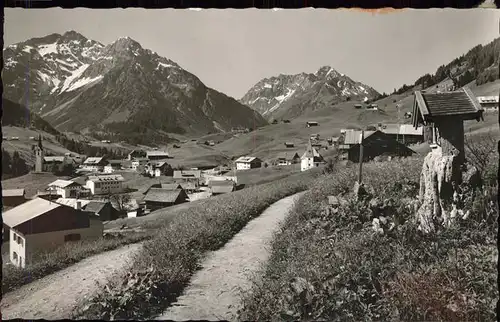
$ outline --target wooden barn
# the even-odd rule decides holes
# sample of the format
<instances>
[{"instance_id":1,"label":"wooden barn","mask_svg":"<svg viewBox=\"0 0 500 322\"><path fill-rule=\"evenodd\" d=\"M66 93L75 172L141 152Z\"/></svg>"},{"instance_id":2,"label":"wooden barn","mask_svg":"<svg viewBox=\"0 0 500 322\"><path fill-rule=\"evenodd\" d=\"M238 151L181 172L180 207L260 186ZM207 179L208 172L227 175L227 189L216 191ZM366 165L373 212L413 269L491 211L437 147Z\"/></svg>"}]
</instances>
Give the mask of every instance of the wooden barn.
<instances>
[{"instance_id":1,"label":"wooden barn","mask_svg":"<svg viewBox=\"0 0 500 322\"><path fill-rule=\"evenodd\" d=\"M319 126L319 123L315 121L308 121L307 123L306 121L306 126L308 127Z\"/></svg>"},{"instance_id":2,"label":"wooden barn","mask_svg":"<svg viewBox=\"0 0 500 322\"><path fill-rule=\"evenodd\" d=\"M160 188L150 188L144 199L147 209L154 211L163 208L178 204L184 203L189 201L189 198L184 190L182 189L173 190Z\"/></svg>"},{"instance_id":3,"label":"wooden barn","mask_svg":"<svg viewBox=\"0 0 500 322\"><path fill-rule=\"evenodd\" d=\"M456 155L462 163L465 159L464 132L464 126L463 122L466 120L474 120L481 121L483 118L483 109L474 94L467 88L463 88L457 91L438 93L427 93L419 91L415 91L415 99L413 109L412 123L415 128L421 125L425 126L424 134L426 141L430 143L432 148L442 148L443 154L450 155Z\"/></svg>"},{"instance_id":4,"label":"wooden barn","mask_svg":"<svg viewBox=\"0 0 500 322\"><path fill-rule=\"evenodd\" d=\"M23 189L3 189L2 192L2 206L4 209L7 208L15 207L27 201L28 199L25 194L25 190Z\"/></svg>"},{"instance_id":5,"label":"wooden barn","mask_svg":"<svg viewBox=\"0 0 500 322\"><path fill-rule=\"evenodd\" d=\"M363 163L372 160L376 157L380 156L403 157L411 156L415 152L403 144L392 138L386 134L380 131L376 131L365 135L363 142ZM349 161L359 163L359 155L360 151L359 138L357 143L350 146L347 152L347 157Z\"/></svg>"}]
</instances>

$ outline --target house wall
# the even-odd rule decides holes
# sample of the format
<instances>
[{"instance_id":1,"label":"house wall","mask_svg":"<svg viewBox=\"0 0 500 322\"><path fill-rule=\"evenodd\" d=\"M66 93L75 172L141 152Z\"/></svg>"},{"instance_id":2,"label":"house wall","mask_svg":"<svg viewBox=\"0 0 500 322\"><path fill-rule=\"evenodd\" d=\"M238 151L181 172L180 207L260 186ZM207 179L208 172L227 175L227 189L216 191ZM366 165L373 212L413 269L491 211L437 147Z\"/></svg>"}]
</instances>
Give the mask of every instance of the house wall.
<instances>
[{"instance_id":1,"label":"house wall","mask_svg":"<svg viewBox=\"0 0 500 322\"><path fill-rule=\"evenodd\" d=\"M388 143L388 147L382 147L378 145L370 145L364 146L363 151L363 163L371 160L378 156L383 155L393 156L406 157L411 155L410 151L400 146L393 144ZM356 145L348 151L348 160L355 163L359 162L359 145Z\"/></svg>"},{"instance_id":2,"label":"house wall","mask_svg":"<svg viewBox=\"0 0 500 322\"><path fill-rule=\"evenodd\" d=\"M123 191L123 181L96 182L92 181L88 180L86 185L88 189L90 189L92 194L95 195L111 193L111 194L124 192Z\"/></svg>"},{"instance_id":3,"label":"house wall","mask_svg":"<svg viewBox=\"0 0 500 322\"><path fill-rule=\"evenodd\" d=\"M250 169L250 163L237 162L236 165L236 169L239 170L245 170Z\"/></svg>"},{"instance_id":4,"label":"house wall","mask_svg":"<svg viewBox=\"0 0 500 322\"><path fill-rule=\"evenodd\" d=\"M313 159L314 158L303 158L301 161L301 171L306 171L315 167L319 167L320 163L316 162L316 164Z\"/></svg>"},{"instance_id":5,"label":"house wall","mask_svg":"<svg viewBox=\"0 0 500 322\"><path fill-rule=\"evenodd\" d=\"M460 118L452 119L448 118L445 120L436 121L436 125L439 130L439 137L438 141L444 155L454 155L458 156L459 162L465 161L464 134L464 127L463 122Z\"/></svg>"},{"instance_id":6,"label":"house wall","mask_svg":"<svg viewBox=\"0 0 500 322\"><path fill-rule=\"evenodd\" d=\"M80 234L81 238L80 240L95 240L101 238L103 234L103 224L101 220L92 218L90 221L90 226L87 228L81 228L64 230L33 234L24 235L14 229L11 229L10 250L10 259L13 264L19 267L23 267L34 263L35 256L41 252L50 250L62 245L65 243L65 236L69 234ZM20 236L22 241L21 244L15 240L14 235ZM17 252L17 261L14 257L14 252ZM20 261L19 257L23 258Z\"/></svg>"},{"instance_id":7,"label":"house wall","mask_svg":"<svg viewBox=\"0 0 500 322\"><path fill-rule=\"evenodd\" d=\"M82 165L82 169L84 169L89 171L102 172L104 170L104 166L102 165L84 165L86 164Z\"/></svg>"},{"instance_id":8,"label":"house wall","mask_svg":"<svg viewBox=\"0 0 500 322\"><path fill-rule=\"evenodd\" d=\"M159 202L146 201L146 207L152 211L172 206L173 205L177 203Z\"/></svg>"}]
</instances>

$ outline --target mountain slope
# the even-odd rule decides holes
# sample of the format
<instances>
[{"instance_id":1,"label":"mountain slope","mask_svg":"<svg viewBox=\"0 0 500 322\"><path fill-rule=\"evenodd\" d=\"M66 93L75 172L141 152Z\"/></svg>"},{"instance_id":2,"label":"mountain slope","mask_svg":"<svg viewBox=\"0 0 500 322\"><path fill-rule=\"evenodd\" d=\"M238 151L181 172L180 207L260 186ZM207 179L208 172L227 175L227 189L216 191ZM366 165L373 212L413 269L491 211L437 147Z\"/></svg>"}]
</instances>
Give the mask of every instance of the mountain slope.
<instances>
[{"instance_id":1,"label":"mountain slope","mask_svg":"<svg viewBox=\"0 0 500 322\"><path fill-rule=\"evenodd\" d=\"M57 135L59 132L55 129L47 122L37 114L30 111L28 109L21 105L4 98L2 98L2 121L1 119L2 126L6 126L21 127L31 128L55 135Z\"/></svg>"},{"instance_id":2,"label":"mountain slope","mask_svg":"<svg viewBox=\"0 0 500 322\"><path fill-rule=\"evenodd\" d=\"M200 135L210 132L227 131L234 127L253 127L267 124L264 118L246 106L225 95L205 86L196 76L188 72L172 61L144 48L137 42L127 37L121 38L106 46L72 31L61 35L55 34L7 47L4 51L5 67L4 72L5 96L17 102L27 101L30 107L61 131L79 131L111 136L139 143L167 140L169 133Z\"/></svg>"},{"instance_id":3,"label":"mountain slope","mask_svg":"<svg viewBox=\"0 0 500 322\"><path fill-rule=\"evenodd\" d=\"M304 73L293 75L281 75L274 77L263 79L250 89L239 101L249 106L260 113L269 120L280 118L295 118L309 111L331 106L346 100L368 100L376 97L380 94L372 88L368 86L356 81L328 66L324 66L314 73Z\"/></svg>"}]
</instances>

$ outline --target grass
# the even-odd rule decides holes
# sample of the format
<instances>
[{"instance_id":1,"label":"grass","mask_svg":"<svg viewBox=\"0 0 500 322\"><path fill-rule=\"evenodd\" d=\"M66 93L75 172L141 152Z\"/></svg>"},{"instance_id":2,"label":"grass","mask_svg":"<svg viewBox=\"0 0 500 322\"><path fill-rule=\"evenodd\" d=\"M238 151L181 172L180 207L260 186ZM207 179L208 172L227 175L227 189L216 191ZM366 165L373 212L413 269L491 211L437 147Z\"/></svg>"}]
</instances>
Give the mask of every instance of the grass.
<instances>
[{"instance_id":1,"label":"grass","mask_svg":"<svg viewBox=\"0 0 500 322\"><path fill-rule=\"evenodd\" d=\"M141 251L134 260L132 271L109 282L103 290L89 301L88 305L76 312L75 317L106 319L135 319L150 318L162 313L165 308L180 295L194 273L199 267L200 261L207 252L217 250L227 242L251 220L261 214L268 206L282 198L307 189L309 183L315 180L319 169L294 175L284 179L201 201L198 205L183 210L158 232L153 239L146 242Z\"/></svg>"},{"instance_id":2,"label":"grass","mask_svg":"<svg viewBox=\"0 0 500 322\"><path fill-rule=\"evenodd\" d=\"M262 272L262 277L256 276L254 287L244 296L243 307L239 314L240 320L327 320L331 321L384 320L493 320L498 292L496 285L497 274L495 264L498 255L495 245L496 223L496 187L485 187L482 194L477 194L466 203L466 209L472 210L469 219L460 221L451 227L432 235L419 234L413 221L414 199L417 193L422 159L410 159L403 161L367 164L364 170L364 180L372 190L373 197L388 204L387 218L397 225L392 231L380 234L373 231L369 201L355 202L349 193L356 177L356 168L337 169L300 198L294 210L273 242L271 258ZM335 215L328 215L323 211L328 195L342 195L347 201Z\"/></svg>"},{"instance_id":3,"label":"grass","mask_svg":"<svg viewBox=\"0 0 500 322\"><path fill-rule=\"evenodd\" d=\"M2 189L18 189L23 188L25 189L26 197L29 198L36 196L38 190L42 191L46 188L48 184L58 179L66 179L69 177L59 177L51 173L29 173L25 175L18 177L8 179L1 182L2 186Z\"/></svg>"},{"instance_id":4,"label":"grass","mask_svg":"<svg viewBox=\"0 0 500 322\"><path fill-rule=\"evenodd\" d=\"M300 164L296 164L288 166L274 166L272 167L270 166L266 168L265 167L253 169L236 171L237 179L239 184L243 184L246 186L256 185L270 182L284 178L296 173L300 173ZM232 175L233 171L229 173Z\"/></svg>"},{"instance_id":5,"label":"grass","mask_svg":"<svg viewBox=\"0 0 500 322\"><path fill-rule=\"evenodd\" d=\"M41 278L72 265L90 256L115 249L125 245L139 242L150 238L150 233L128 233L124 235L109 239L102 238L95 241L83 241L65 244L54 251L43 253L38 256L34 264L24 269L20 269L14 266L9 265L2 268L2 292L7 293Z\"/></svg>"}]
</instances>

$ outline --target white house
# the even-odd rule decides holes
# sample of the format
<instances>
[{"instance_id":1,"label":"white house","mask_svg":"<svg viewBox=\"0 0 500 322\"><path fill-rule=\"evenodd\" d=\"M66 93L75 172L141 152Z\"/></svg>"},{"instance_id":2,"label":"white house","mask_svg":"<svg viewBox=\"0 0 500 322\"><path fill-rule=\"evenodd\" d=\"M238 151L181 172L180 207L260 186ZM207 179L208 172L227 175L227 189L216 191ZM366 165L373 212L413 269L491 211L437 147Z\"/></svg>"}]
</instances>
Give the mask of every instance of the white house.
<instances>
[{"instance_id":1,"label":"white house","mask_svg":"<svg viewBox=\"0 0 500 322\"><path fill-rule=\"evenodd\" d=\"M75 198L80 195L81 191L85 190L79 183L72 181L59 179L49 184L47 190L52 192L55 194L59 195L63 198Z\"/></svg>"},{"instance_id":2,"label":"white house","mask_svg":"<svg viewBox=\"0 0 500 322\"><path fill-rule=\"evenodd\" d=\"M260 168L262 165L262 160L256 157L252 157L244 156L239 158L235 161L237 171L238 170L244 170L256 168Z\"/></svg>"},{"instance_id":3,"label":"white house","mask_svg":"<svg viewBox=\"0 0 500 322\"><path fill-rule=\"evenodd\" d=\"M122 161L120 160L110 160L108 164L104 167L104 173L113 173L113 172L122 170Z\"/></svg>"},{"instance_id":4,"label":"white house","mask_svg":"<svg viewBox=\"0 0 500 322\"><path fill-rule=\"evenodd\" d=\"M123 185L124 179L122 175L99 175L97 176L89 176L86 185L93 195L106 194L114 194L123 193L124 189Z\"/></svg>"},{"instance_id":5,"label":"white house","mask_svg":"<svg viewBox=\"0 0 500 322\"><path fill-rule=\"evenodd\" d=\"M67 242L82 240L94 240L102 237L103 231L103 223L98 217L90 213L82 212L79 202L74 208L63 205L40 198L36 198L3 213L3 223L10 228L10 240L9 244L10 260L13 265L23 268L33 263L37 253L52 249L62 245Z\"/></svg>"},{"instance_id":6,"label":"white house","mask_svg":"<svg viewBox=\"0 0 500 322\"><path fill-rule=\"evenodd\" d=\"M105 159L104 157L88 157L83 163L81 167L83 169L88 171L97 172L101 172L105 169L104 168L108 163Z\"/></svg>"},{"instance_id":7,"label":"white house","mask_svg":"<svg viewBox=\"0 0 500 322\"><path fill-rule=\"evenodd\" d=\"M149 159L147 158L143 158L137 157L139 158L134 158L131 163L132 170L136 171L142 167L146 166L146 165L149 161Z\"/></svg>"},{"instance_id":8,"label":"white house","mask_svg":"<svg viewBox=\"0 0 500 322\"><path fill-rule=\"evenodd\" d=\"M304 171L317 167L325 162L323 158L319 153L312 145L310 141L304 153L301 158L301 171Z\"/></svg>"}]
</instances>

